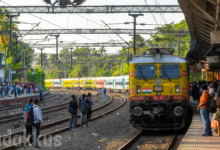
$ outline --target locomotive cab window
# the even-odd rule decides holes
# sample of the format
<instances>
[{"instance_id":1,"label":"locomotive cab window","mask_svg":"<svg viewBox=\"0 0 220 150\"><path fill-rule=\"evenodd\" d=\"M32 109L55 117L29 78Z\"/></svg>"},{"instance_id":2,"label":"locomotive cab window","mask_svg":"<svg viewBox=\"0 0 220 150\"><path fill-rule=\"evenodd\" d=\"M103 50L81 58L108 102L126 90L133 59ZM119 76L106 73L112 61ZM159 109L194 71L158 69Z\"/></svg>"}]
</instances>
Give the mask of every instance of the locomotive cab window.
<instances>
[{"instance_id":1,"label":"locomotive cab window","mask_svg":"<svg viewBox=\"0 0 220 150\"><path fill-rule=\"evenodd\" d=\"M180 78L180 65L176 64L164 64L166 65L161 65L160 68L160 78L167 79L176 79Z\"/></svg>"},{"instance_id":2,"label":"locomotive cab window","mask_svg":"<svg viewBox=\"0 0 220 150\"><path fill-rule=\"evenodd\" d=\"M136 78L139 79L152 79L156 78L156 66L154 65L137 65L136 68Z\"/></svg>"}]
</instances>

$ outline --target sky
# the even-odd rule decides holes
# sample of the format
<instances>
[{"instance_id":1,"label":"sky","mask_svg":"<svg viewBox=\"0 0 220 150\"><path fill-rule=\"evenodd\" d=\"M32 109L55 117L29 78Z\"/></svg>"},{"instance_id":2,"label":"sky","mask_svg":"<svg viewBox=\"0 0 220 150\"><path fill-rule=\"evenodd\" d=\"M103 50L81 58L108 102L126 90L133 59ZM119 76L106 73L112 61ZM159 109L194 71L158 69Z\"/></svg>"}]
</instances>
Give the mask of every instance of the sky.
<instances>
[{"instance_id":1,"label":"sky","mask_svg":"<svg viewBox=\"0 0 220 150\"><path fill-rule=\"evenodd\" d=\"M133 18L127 14L80 14L81 16L74 14L32 14L50 22L57 25L57 26L51 24L28 14L21 14L18 20L23 22L32 23L37 23L42 22L34 29L61 29L60 27L68 29L76 29L82 28L86 29L93 28L102 29L108 27L104 27L104 24L100 21L102 20L108 24L111 23L116 23L133 22ZM61 34L58 41L63 41L64 43L68 42L68 43L76 41L76 43L94 43L94 41L98 43L109 42L112 40L122 40L116 35L82 35L82 36L71 34L73 35L65 35ZM145 0L91 0L87 0L83 5L85 6L92 5L146 5ZM43 0L1 0L13 6L45 6L48 5L44 3ZM177 23L185 19L183 14L164 14L167 24L172 22ZM137 18L137 23L156 24L152 14L149 13ZM178 5L177 0L146 0L149 5L155 5L155 1L158 1L162 5ZM29 43L29 39L42 39L47 35L34 35L30 36L26 36L22 39L28 39L28 41L24 41ZM133 24L127 25L121 24L119 25L110 25L111 28L122 28L133 29ZM18 26L20 30L24 29L28 30L32 29L35 25L27 24L19 24ZM153 29L158 26L148 25L144 26L137 25L137 29ZM156 21L160 24L165 24L160 14L155 14ZM106 48L108 53L115 53L122 48ZM53 39L49 40L51 41L41 42L38 44L47 44L56 43L54 37L48 37ZM121 35L124 40L130 41L132 37L128 35ZM55 48L50 49L45 49L44 52L49 53L55 53ZM149 38L149 35L140 35L147 39ZM35 48L35 52L38 53L41 51ZM4 4L0 0L0 5L8 6ZM37 42L35 41L32 40L32 44L33 43ZM60 46L59 51L62 49Z\"/></svg>"}]
</instances>

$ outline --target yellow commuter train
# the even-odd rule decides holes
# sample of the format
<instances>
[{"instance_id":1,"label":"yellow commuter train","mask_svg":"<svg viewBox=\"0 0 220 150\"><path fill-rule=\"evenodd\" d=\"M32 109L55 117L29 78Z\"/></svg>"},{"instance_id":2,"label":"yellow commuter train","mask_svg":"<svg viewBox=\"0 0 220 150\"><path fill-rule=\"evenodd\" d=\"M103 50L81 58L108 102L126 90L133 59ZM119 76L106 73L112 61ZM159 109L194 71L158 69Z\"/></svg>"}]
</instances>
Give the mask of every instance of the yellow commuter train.
<instances>
[{"instance_id":1,"label":"yellow commuter train","mask_svg":"<svg viewBox=\"0 0 220 150\"><path fill-rule=\"evenodd\" d=\"M167 49L150 49L149 54L145 54L141 57L133 57L131 62L129 64L129 77L130 97L129 95L130 103L130 114L131 112L130 121L134 127L143 129L144 130L178 130L185 127L188 122L189 124L191 115L189 105L190 96L189 79L189 65L187 61L174 56L172 52Z\"/></svg>"}]
</instances>

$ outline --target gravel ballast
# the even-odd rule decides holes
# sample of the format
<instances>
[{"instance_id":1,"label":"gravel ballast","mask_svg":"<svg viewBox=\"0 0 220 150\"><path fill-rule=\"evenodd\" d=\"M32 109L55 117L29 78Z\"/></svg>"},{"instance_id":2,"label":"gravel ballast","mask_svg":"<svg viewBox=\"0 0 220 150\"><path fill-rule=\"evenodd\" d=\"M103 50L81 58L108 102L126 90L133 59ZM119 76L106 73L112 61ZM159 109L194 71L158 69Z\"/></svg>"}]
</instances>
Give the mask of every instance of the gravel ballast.
<instances>
[{"instance_id":1,"label":"gravel ballast","mask_svg":"<svg viewBox=\"0 0 220 150\"><path fill-rule=\"evenodd\" d=\"M139 131L131 126L129 122L129 115L130 115L128 111L129 105L128 100L122 107L105 116L94 121L90 124L88 128L80 127L79 126L77 131L67 131L60 134L57 136L60 136L61 146L57 146L53 145L56 143L53 139L51 147L43 144L41 148L41 149L45 149L68 150L72 149L75 150L94 150L101 149L99 150L107 149L105 150L114 149L112 150L117 149L121 147L123 145ZM122 102L122 98L116 97L114 101L117 101L118 105ZM109 108L105 107L107 108L101 109L99 113L106 111L113 108ZM34 149L32 147L28 147L28 148L24 148L26 149ZM40 143L45 143L42 141L40 141ZM24 149L23 147L19 149ZM50 142L45 142L48 143Z\"/></svg>"}]
</instances>

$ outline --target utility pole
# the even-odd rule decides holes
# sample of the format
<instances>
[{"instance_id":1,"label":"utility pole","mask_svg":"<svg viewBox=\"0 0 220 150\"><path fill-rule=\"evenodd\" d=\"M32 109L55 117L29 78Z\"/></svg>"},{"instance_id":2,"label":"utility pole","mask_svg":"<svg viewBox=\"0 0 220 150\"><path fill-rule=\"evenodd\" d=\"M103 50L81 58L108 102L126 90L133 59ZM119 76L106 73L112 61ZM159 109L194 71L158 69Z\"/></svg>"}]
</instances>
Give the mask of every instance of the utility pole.
<instances>
[{"instance_id":1,"label":"utility pole","mask_svg":"<svg viewBox=\"0 0 220 150\"><path fill-rule=\"evenodd\" d=\"M123 74L123 61L121 61L121 77Z\"/></svg>"},{"instance_id":2,"label":"utility pole","mask_svg":"<svg viewBox=\"0 0 220 150\"><path fill-rule=\"evenodd\" d=\"M128 57L127 62L128 60L128 66L129 64L129 47L128 50Z\"/></svg>"},{"instance_id":3,"label":"utility pole","mask_svg":"<svg viewBox=\"0 0 220 150\"><path fill-rule=\"evenodd\" d=\"M58 60L58 39L60 35L58 34L59 35L55 35L51 34L50 36L55 36L56 38L56 60Z\"/></svg>"},{"instance_id":4,"label":"utility pole","mask_svg":"<svg viewBox=\"0 0 220 150\"><path fill-rule=\"evenodd\" d=\"M180 57L180 36L178 36L178 57Z\"/></svg>"},{"instance_id":5,"label":"utility pole","mask_svg":"<svg viewBox=\"0 0 220 150\"><path fill-rule=\"evenodd\" d=\"M73 48L69 48L71 49L71 71L72 69L72 52Z\"/></svg>"},{"instance_id":6,"label":"utility pole","mask_svg":"<svg viewBox=\"0 0 220 150\"><path fill-rule=\"evenodd\" d=\"M43 48L39 49L41 50L41 68L43 65L43 61L42 63L43 57L43 52L42 54Z\"/></svg>"},{"instance_id":7,"label":"utility pole","mask_svg":"<svg viewBox=\"0 0 220 150\"><path fill-rule=\"evenodd\" d=\"M134 41L133 47L134 51L134 55L136 55L136 18L139 16L145 16L142 14L129 14L130 17L131 15L134 19L134 36L133 34L134 38L133 41L134 39L133 43Z\"/></svg>"},{"instance_id":8,"label":"utility pole","mask_svg":"<svg viewBox=\"0 0 220 150\"><path fill-rule=\"evenodd\" d=\"M23 36L14 34L14 36L16 39L16 59L17 61L18 48L18 38Z\"/></svg>"},{"instance_id":9,"label":"utility pole","mask_svg":"<svg viewBox=\"0 0 220 150\"><path fill-rule=\"evenodd\" d=\"M13 37L12 30L12 19L15 17L20 16L20 13L17 14L19 15L11 15L7 14L6 16L9 18L10 22L10 52L12 52L12 46L13 48L12 41L12 35Z\"/></svg>"}]
</instances>

